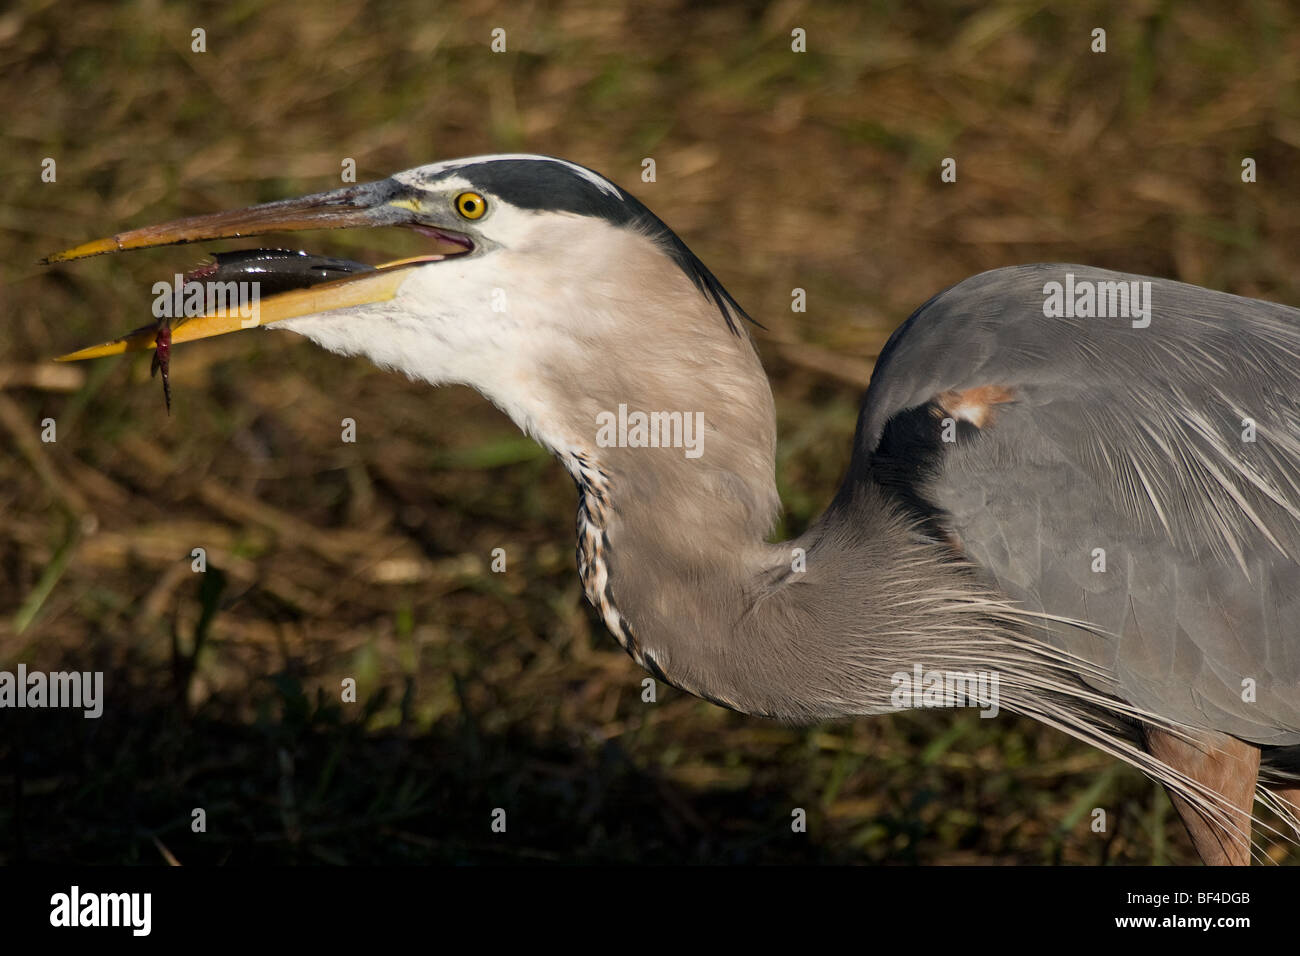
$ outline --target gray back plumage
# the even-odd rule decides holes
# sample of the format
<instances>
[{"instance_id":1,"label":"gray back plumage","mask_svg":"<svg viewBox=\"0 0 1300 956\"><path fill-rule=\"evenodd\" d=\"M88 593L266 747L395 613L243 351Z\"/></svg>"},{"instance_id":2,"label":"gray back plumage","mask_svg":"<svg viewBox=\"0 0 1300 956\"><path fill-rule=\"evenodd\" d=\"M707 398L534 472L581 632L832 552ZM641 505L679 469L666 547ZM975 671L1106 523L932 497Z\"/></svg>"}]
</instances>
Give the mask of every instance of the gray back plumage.
<instances>
[{"instance_id":1,"label":"gray back plumage","mask_svg":"<svg viewBox=\"0 0 1300 956\"><path fill-rule=\"evenodd\" d=\"M950 538L991 583L1030 609L1095 625L1083 629L1056 622L1047 629L1051 642L1110 675L1089 683L1130 703L1191 726L1214 729L1265 745L1300 745L1300 324L1300 310L1172 282L1072 265L1033 265L996 270L965 281L927 302L897 331L880 357L859 423L854 479L888 486L935 531ZM1046 317L1044 287L1070 273L1077 282L1150 282L1151 324L1138 328L1126 317ZM1008 389L1014 399L997 406L984 428L958 421L947 443L940 436L944 413L935 396L990 386Z\"/></svg>"}]
</instances>

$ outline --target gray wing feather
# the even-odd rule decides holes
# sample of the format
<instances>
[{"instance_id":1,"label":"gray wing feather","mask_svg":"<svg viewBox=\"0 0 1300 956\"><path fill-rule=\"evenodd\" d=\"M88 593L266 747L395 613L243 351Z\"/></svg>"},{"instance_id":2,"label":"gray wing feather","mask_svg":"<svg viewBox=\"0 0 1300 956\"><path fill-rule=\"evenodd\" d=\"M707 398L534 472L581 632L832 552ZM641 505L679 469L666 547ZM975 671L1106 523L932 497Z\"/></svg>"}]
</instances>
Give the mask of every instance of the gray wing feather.
<instances>
[{"instance_id":1,"label":"gray wing feather","mask_svg":"<svg viewBox=\"0 0 1300 956\"><path fill-rule=\"evenodd\" d=\"M1104 689L1170 718L1269 744L1300 744L1300 325L1300 310L1178 283L1073 265L1035 265L1002 269L976 276L933 298L896 332L877 363L859 426L860 451L874 452L889 418L945 392L994 385L1014 390L1015 402L998 407L986 428L965 430L918 482L917 494L940 510L965 552L1009 595L1036 610L1090 622L1104 634L1066 626L1053 627L1053 641L1107 670L1114 678ZM1125 317L1056 318L1044 316L1045 284L1064 281L1068 272L1079 282L1150 282L1150 324L1141 328Z\"/></svg>"}]
</instances>

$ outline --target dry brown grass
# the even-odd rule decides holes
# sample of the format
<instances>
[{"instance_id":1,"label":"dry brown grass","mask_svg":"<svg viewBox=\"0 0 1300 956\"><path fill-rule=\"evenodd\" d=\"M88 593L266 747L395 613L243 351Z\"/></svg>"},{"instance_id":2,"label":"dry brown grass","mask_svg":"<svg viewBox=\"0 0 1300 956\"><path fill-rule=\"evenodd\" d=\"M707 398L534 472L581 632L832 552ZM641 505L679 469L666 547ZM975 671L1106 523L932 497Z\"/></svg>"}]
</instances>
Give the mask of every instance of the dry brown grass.
<instances>
[{"instance_id":1,"label":"dry brown grass","mask_svg":"<svg viewBox=\"0 0 1300 956\"><path fill-rule=\"evenodd\" d=\"M795 730L725 712L666 688L654 708L639 702L640 675L584 606L572 559L573 489L564 474L472 392L428 389L273 335L247 334L176 350L171 418L142 358L51 368L46 358L143 323L152 282L193 266L199 250L169 250L40 269L38 256L119 228L330 187L350 155L364 180L442 157L515 149L565 155L630 187L685 238L769 331L759 337L779 400L787 532L800 530L828 500L847 460L858 397L882 340L914 307L945 286L986 268L1023 261L1080 261L1297 303L1300 30L1287 3L1033 3L727 4L469 3L439 8L404 1L353 5L24 3L0 16L2 342L0 361L0 664L106 669L110 707L102 720L6 712L0 730L0 826L0 861L163 861L162 847L182 862L459 860L1005 862L1191 861L1190 848L1163 795L1140 775L1033 723L934 713ZM348 233L309 236L310 249L376 260L414 250L410 236ZM362 704L332 704L347 675L359 678ZM186 555L203 545L218 573L193 576ZM492 26L507 27L511 53L496 57L485 46ZM485 571L492 547L512 554L512 574ZM509 808L509 836L492 836L487 814ZM1107 807L1110 833L1092 835L1086 812ZM1109 29L1109 54L1087 52L1092 27ZM794 806L809 809L809 835L788 832ZM940 184L939 160L958 158L959 184ZM1238 162L1256 157L1261 181L1243 187ZM809 53L789 53L790 27L808 30ZM208 808L209 833L189 833L193 806ZM193 27L207 28L208 54L188 52ZM56 445L35 438L44 417L58 420ZM638 182L643 156L657 159L658 183ZM58 184L38 180L44 156L58 159ZM808 313L789 312L794 286L808 289ZM339 443L342 418L358 421L358 443Z\"/></svg>"}]
</instances>

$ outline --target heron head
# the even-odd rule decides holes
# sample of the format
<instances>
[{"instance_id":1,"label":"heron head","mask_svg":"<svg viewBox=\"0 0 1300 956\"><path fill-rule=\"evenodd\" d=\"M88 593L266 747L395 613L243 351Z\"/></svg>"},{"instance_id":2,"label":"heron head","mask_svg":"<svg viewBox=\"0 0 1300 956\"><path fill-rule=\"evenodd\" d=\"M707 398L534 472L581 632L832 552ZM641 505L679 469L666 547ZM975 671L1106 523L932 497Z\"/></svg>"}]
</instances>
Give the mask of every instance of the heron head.
<instances>
[{"instance_id":1,"label":"heron head","mask_svg":"<svg viewBox=\"0 0 1300 956\"><path fill-rule=\"evenodd\" d=\"M369 268L355 262L341 279L294 271L292 256L261 263L258 272L215 268L190 276L194 281L276 280L281 293L260 299L254 316L207 314L172 323L174 344L260 325L289 329L336 353L366 356L379 365L436 385L455 383L472 385L553 448L568 439L564 432L618 401L667 406L681 398L643 393L653 383L671 390L675 378L712 378L726 392L731 379L717 370L739 364L756 367L741 308L677 236L633 196L589 169L553 157L495 154L416 167L381 181L124 232L50 257L52 262L129 249L314 228L407 227L422 233L427 249L416 257ZM155 347L156 330L149 325L124 338L63 357L77 359ZM706 388L695 400L711 401Z\"/></svg>"}]
</instances>

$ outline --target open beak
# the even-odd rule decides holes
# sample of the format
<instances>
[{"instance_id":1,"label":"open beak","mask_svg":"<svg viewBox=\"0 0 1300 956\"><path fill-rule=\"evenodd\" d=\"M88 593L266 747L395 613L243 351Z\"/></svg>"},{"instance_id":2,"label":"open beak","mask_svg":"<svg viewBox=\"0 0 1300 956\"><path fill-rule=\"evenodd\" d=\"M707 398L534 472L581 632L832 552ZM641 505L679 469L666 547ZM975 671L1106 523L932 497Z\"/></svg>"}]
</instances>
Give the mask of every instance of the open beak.
<instances>
[{"instance_id":1,"label":"open beak","mask_svg":"<svg viewBox=\"0 0 1300 956\"><path fill-rule=\"evenodd\" d=\"M45 263L65 262L110 252L285 231L380 226L417 226L418 200L407 187L390 179L297 198L258 205L243 209L193 217L137 229L87 243L47 257ZM472 242L460 235L422 228L434 247L430 254L383 264L372 269L355 263L355 273L328 281L302 270L300 275L277 275L281 289L288 283L299 286L261 300L252 315L224 310L175 320L170 335L170 343L195 340L321 312L391 300L411 270L425 264L472 251ZM156 348L160 323L145 327L113 341L60 356L58 361L71 361ZM189 278L231 279L233 275L212 275L210 269ZM246 269L239 272L239 277L257 278Z\"/></svg>"}]
</instances>

